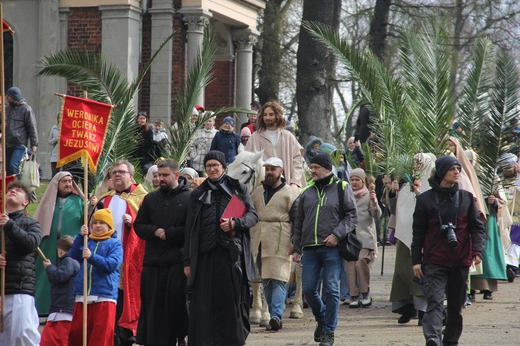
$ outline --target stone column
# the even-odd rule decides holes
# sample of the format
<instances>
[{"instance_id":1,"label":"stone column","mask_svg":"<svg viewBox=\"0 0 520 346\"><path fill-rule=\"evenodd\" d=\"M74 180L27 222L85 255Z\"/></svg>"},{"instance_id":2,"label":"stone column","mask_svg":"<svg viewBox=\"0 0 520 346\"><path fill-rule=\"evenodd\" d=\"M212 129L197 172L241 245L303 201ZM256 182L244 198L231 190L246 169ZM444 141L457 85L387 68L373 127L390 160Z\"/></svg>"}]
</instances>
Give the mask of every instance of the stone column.
<instances>
[{"instance_id":1,"label":"stone column","mask_svg":"<svg viewBox=\"0 0 520 346\"><path fill-rule=\"evenodd\" d=\"M253 46L256 44L259 33L257 31L250 29L244 29L240 30L232 31L233 36L233 40L236 46L237 58L236 62L237 66L236 87L236 106L249 109L253 93L252 89L253 75ZM239 114L236 128L239 129L241 124L247 121L247 114Z\"/></svg>"},{"instance_id":2,"label":"stone column","mask_svg":"<svg viewBox=\"0 0 520 346\"><path fill-rule=\"evenodd\" d=\"M171 127L171 110L172 88L172 58L173 42L170 40L156 58L150 69L150 120L152 125L156 119L160 119L165 122L165 127ZM173 32L173 15L175 11L171 0L153 0L153 7L148 10L151 15L152 24L151 33L151 52L153 56L165 39Z\"/></svg>"},{"instance_id":3,"label":"stone column","mask_svg":"<svg viewBox=\"0 0 520 346\"><path fill-rule=\"evenodd\" d=\"M116 65L121 69L123 77L127 77L131 84L137 76L139 72L140 38L141 8L130 5L100 5L99 10L101 11L102 27L102 53L108 60ZM134 100L137 107L137 96Z\"/></svg>"},{"instance_id":4,"label":"stone column","mask_svg":"<svg viewBox=\"0 0 520 346\"><path fill-rule=\"evenodd\" d=\"M66 49L68 46L68 20L70 13L70 7L59 7L60 31L60 38L61 40L60 49ZM59 92L65 94L67 93L67 81L65 78L61 78L59 84Z\"/></svg>"},{"instance_id":5,"label":"stone column","mask_svg":"<svg viewBox=\"0 0 520 346\"><path fill-rule=\"evenodd\" d=\"M38 150L39 161L43 169L45 178L50 178L50 166L49 159L52 148L47 142L49 130L56 122L57 115L61 105L61 99L54 96L54 92L58 92L60 87L60 78L47 76L45 77L40 77L36 79L37 89L37 104L34 108L38 109L36 114L39 141ZM56 53L61 47L60 15L58 11L60 0L39 0L39 11L38 56L40 57Z\"/></svg>"},{"instance_id":6,"label":"stone column","mask_svg":"<svg viewBox=\"0 0 520 346\"><path fill-rule=\"evenodd\" d=\"M205 27L209 25L209 20L212 16L211 13L200 8L184 8L179 11L184 15L183 20L187 26L187 40L188 46L187 51L188 59L187 63L189 72L193 68L194 62L202 48L204 32ZM205 90L202 90L201 93L197 99L197 103L206 107L205 102Z\"/></svg>"}]
</instances>

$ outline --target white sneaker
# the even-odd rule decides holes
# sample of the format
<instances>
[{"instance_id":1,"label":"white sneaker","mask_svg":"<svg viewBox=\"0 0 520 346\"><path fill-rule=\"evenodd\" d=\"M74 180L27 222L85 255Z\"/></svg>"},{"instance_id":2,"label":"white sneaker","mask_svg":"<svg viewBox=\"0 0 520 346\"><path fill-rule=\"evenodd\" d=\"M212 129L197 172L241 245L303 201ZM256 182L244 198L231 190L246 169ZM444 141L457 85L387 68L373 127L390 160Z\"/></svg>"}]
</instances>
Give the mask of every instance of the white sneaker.
<instances>
[{"instance_id":1,"label":"white sneaker","mask_svg":"<svg viewBox=\"0 0 520 346\"><path fill-rule=\"evenodd\" d=\"M359 308L360 306L360 304L359 297L351 297L351 301L349 307L350 308Z\"/></svg>"},{"instance_id":2,"label":"white sneaker","mask_svg":"<svg viewBox=\"0 0 520 346\"><path fill-rule=\"evenodd\" d=\"M370 295L370 292L366 292L368 293L363 293L363 299L361 301L361 306L364 307L368 307L372 305L372 299Z\"/></svg>"}]
</instances>

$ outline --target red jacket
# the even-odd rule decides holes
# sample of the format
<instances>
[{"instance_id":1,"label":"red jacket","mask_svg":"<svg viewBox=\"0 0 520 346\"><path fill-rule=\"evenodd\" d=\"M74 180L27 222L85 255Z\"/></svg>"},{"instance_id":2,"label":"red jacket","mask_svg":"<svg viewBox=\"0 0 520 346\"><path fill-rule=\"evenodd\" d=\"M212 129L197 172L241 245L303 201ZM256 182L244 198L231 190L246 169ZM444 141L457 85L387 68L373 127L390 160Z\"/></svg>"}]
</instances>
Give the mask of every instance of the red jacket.
<instances>
[{"instance_id":1,"label":"red jacket","mask_svg":"<svg viewBox=\"0 0 520 346\"><path fill-rule=\"evenodd\" d=\"M481 220L472 194L465 190L459 190L457 185L451 188L441 187L433 177L429 181L432 189L423 193L418 196L415 211L413 217L413 225L412 256L413 265L423 264L424 258L437 237L436 242L431 250L426 262L433 264L447 266L471 266L475 255L481 255L484 250L484 244L486 236L485 226ZM438 208L440 207L442 222L445 226L449 222L456 226L455 232L459 244L453 248L449 246L444 232L436 236L436 232L440 232L440 224ZM453 201L456 191L459 191L459 209L455 211ZM440 205L437 205L434 194L436 194Z\"/></svg>"}]
</instances>

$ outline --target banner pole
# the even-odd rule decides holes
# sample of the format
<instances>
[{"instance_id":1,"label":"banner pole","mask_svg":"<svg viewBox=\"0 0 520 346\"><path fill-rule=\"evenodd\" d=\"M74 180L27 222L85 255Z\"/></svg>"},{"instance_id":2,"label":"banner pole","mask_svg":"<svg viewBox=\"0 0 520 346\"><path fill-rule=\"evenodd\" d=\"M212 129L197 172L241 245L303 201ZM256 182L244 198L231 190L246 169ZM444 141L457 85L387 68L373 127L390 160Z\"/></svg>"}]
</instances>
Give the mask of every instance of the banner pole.
<instances>
[{"instance_id":1,"label":"banner pole","mask_svg":"<svg viewBox=\"0 0 520 346\"><path fill-rule=\"evenodd\" d=\"M4 63L4 48L3 29L0 38L0 70L1 76L0 87L1 119L1 124L3 124L5 129L5 86ZM1 131L2 135L1 141L2 157L2 180L1 184L2 192L2 213L5 213L6 203L6 164L5 141L4 131ZM0 332L4 332L4 312L5 290L5 268L1 268L1 290L0 294L1 298L0 307ZM1 233L1 252L2 256L6 257L5 240L5 235L3 227ZM0 20L3 24L3 8L0 2Z\"/></svg>"},{"instance_id":2,"label":"banner pole","mask_svg":"<svg viewBox=\"0 0 520 346\"><path fill-rule=\"evenodd\" d=\"M83 346L87 346L87 298L88 292L87 281L88 277L87 264L87 260L88 259L84 258L84 283L83 292L84 290L83 301ZM88 159L85 157L83 157L84 161L84 182L83 186L85 202L84 200L84 224L88 226ZM88 249L88 235L84 235L84 249Z\"/></svg>"},{"instance_id":3,"label":"banner pole","mask_svg":"<svg viewBox=\"0 0 520 346\"><path fill-rule=\"evenodd\" d=\"M87 260L88 259L84 258L84 286L83 317L83 346L87 346L87 289L88 291L87 282L88 277L87 266ZM88 207L89 203L88 192L88 159L85 153L83 157L84 175L83 185L84 195L84 224L88 226ZM88 235L84 235L84 249L88 248ZM88 93L85 89L83 92L83 96L85 99L88 97Z\"/></svg>"}]
</instances>

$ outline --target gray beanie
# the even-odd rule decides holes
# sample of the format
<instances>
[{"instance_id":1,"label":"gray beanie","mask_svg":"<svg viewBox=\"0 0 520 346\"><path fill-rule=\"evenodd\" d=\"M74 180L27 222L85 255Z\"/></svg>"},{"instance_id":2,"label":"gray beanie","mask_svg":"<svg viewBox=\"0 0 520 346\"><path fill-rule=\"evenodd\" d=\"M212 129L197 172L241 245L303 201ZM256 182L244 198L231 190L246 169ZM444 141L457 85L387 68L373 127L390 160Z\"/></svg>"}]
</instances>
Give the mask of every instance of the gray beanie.
<instances>
[{"instance_id":1,"label":"gray beanie","mask_svg":"<svg viewBox=\"0 0 520 346\"><path fill-rule=\"evenodd\" d=\"M22 99L22 95L21 90L17 87L12 87L7 90L6 94L17 101L19 101Z\"/></svg>"}]
</instances>

